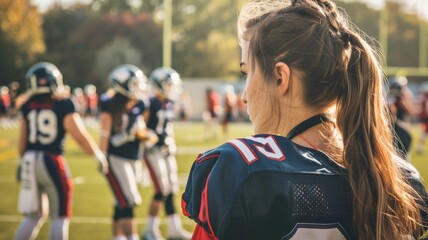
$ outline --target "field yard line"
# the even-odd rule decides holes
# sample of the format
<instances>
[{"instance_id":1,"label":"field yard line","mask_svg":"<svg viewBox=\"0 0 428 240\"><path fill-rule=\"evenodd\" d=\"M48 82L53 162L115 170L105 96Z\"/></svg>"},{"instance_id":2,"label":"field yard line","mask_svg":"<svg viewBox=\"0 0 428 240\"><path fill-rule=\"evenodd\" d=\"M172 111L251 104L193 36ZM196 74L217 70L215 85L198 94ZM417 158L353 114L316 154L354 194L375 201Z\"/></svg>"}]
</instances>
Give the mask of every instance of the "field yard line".
<instances>
[{"instance_id":1,"label":"field yard line","mask_svg":"<svg viewBox=\"0 0 428 240\"><path fill-rule=\"evenodd\" d=\"M107 217L98 217L78 216L73 216L71 219L71 223L74 224L111 224L111 218ZM19 222L23 219L21 215L0 215L0 222ZM182 218L184 226L185 225L193 225L195 224L192 220L185 218L183 220ZM147 218L136 218L137 222L140 224L146 224L147 222ZM161 225L166 224L166 218L165 220L161 220Z\"/></svg>"}]
</instances>

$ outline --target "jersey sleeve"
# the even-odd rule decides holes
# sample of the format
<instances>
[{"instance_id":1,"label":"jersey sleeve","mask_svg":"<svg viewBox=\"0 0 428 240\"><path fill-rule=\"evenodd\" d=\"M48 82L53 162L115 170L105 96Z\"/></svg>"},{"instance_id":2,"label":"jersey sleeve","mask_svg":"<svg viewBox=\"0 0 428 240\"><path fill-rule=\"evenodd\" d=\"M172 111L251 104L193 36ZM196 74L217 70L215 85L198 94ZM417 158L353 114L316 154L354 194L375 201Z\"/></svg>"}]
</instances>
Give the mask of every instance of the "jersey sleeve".
<instances>
[{"instance_id":1,"label":"jersey sleeve","mask_svg":"<svg viewBox=\"0 0 428 240\"><path fill-rule=\"evenodd\" d=\"M19 112L24 115L28 112L28 102L27 100L24 104L23 103L21 107L20 105Z\"/></svg>"},{"instance_id":2,"label":"jersey sleeve","mask_svg":"<svg viewBox=\"0 0 428 240\"><path fill-rule=\"evenodd\" d=\"M111 102L111 98L102 98L100 102L100 112L109 112L109 105L110 105L109 103Z\"/></svg>"},{"instance_id":3,"label":"jersey sleeve","mask_svg":"<svg viewBox=\"0 0 428 240\"><path fill-rule=\"evenodd\" d=\"M207 152L198 156L192 167L186 187L185 191L182 197L182 206L183 214L193 219L198 225L194 233L194 239L218 239L223 237L224 230L225 224L229 222L230 213L230 209L235 206L236 191L242 181L247 175L245 166L245 162L235 150L228 144L224 144L218 148Z\"/></svg>"},{"instance_id":4,"label":"jersey sleeve","mask_svg":"<svg viewBox=\"0 0 428 240\"><path fill-rule=\"evenodd\" d=\"M206 196L207 191L206 186L207 185L209 176L214 166L217 161L220 154L214 151L199 155L193 164L190 173L187 183L185 191L182 196L182 210L184 215L194 220L198 225L197 230L195 228L194 239L198 234L201 238L204 233L208 236L213 234L210 226L211 222L209 218L209 214L206 201L207 201ZM204 239L210 239L209 237Z\"/></svg>"},{"instance_id":5,"label":"jersey sleeve","mask_svg":"<svg viewBox=\"0 0 428 240\"><path fill-rule=\"evenodd\" d=\"M72 100L71 102L71 99L65 99L64 101L63 99L63 104L62 108L64 115L64 116L70 113L72 113L76 112L76 109L74 104Z\"/></svg>"}]
</instances>

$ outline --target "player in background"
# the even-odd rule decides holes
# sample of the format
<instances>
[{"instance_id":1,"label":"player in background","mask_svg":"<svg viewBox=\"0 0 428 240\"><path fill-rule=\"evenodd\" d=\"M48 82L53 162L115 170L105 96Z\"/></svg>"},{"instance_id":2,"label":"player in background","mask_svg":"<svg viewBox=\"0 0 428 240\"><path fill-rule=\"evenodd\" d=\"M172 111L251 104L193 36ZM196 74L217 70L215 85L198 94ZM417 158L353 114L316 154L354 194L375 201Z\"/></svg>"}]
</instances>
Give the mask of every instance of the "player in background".
<instances>
[{"instance_id":1,"label":"player in background","mask_svg":"<svg viewBox=\"0 0 428 240\"><path fill-rule=\"evenodd\" d=\"M182 92L180 96L179 102L179 106L178 110L180 118L181 121L188 122L190 119L191 112L192 106L192 100L188 92Z\"/></svg>"},{"instance_id":2,"label":"player in background","mask_svg":"<svg viewBox=\"0 0 428 240\"><path fill-rule=\"evenodd\" d=\"M70 173L63 155L64 151L63 143L66 133L70 134L87 154L95 156L100 165L101 169L105 174L108 170L108 166L105 156L97 146L86 130L70 99L57 96L57 92L62 93L63 84L62 75L56 66L47 62L41 62L33 65L26 74L27 92L30 98L19 108L22 115L18 148L18 152L20 159L20 170L17 177L20 181L19 210L25 215L16 232L15 239L20 240L35 239L46 218L47 212L47 205L45 201L49 201L49 214L51 218L50 239L55 240L68 239L68 230L71 213L73 185L71 179Z\"/></svg>"},{"instance_id":3,"label":"player in background","mask_svg":"<svg viewBox=\"0 0 428 240\"><path fill-rule=\"evenodd\" d=\"M147 145L144 154L144 159L150 173L153 184L155 189L155 193L150 204L148 221L145 229L142 235L142 239L147 240L152 240L163 239L159 230L159 211L163 203L166 211L168 226L168 239L174 240L183 239L190 239L191 235L182 228L180 218L176 211L174 204L174 196L179 190L177 174L177 165L175 156L176 152L176 146L172 123L175 113L175 109L174 105L178 98L181 91L181 80L179 75L174 69L163 67L155 69L150 75L149 80L153 95L150 99L150 114L147 119L147 127L155 131L159 139L157 143L153 145Z\"/></svg>"},{"instance_id":4,"label":"player in background","mask_svg":"<svg viewBox=\"0 0 428 240\"><path fill-rule=\"evenodd\" d=\"M10 114L12 109L11 104L11 99L9 91L9 88L6 86L0 86L0 127L5 128L9 128L11 125L10 118Z\"/></svg>"},{"instance_id":5,"label":"player in background","mask_svg":"<svg viewBox=\"0 0 428 240\"><path fill-rule=\"evenodd\" d=\"M219 115L221 111L221 97L213 87L208 87L206 90L206 106L207 110L203 112L203 117L202 115L203 120L205 123L205 137L204 135L205 140L209 140L215 138L217 138L217 127Z\"/></svg>"},{"instance_id":6,"label":"player in background","mask_svg":"<svg viewBox=\"0 0 428 240\"><path fill-rule=\"evenodd\" d=\"M237 101L237 97L233 86L231 85L227 85L225 89L224 102L223 120L222 122L223 130L223 134L228 137L228 127L230 122L233 121L234 116L236 113Z\"/></svg>"},{"instance_id":7,"label":"player in background","mask_svg":"<svg viewBox=\"0 0 428 240\"><path fill-rule=\"evenodd\" d=\"M392 77L389 81L388 102L389 108L394 120L394 132L393 141L399 155L406 159L410 160L409 157L409 151L411 146L412 140L410 133L410 125L409 125L411 117L417 116L418 112L417 106L416 106L413 94L407 86L408 80L406 77L400 76L402 77Z\"/></svg>"},{"instance_id":8,"label":"player in background","mask_svg":"<svg viewBox=\"0 0 428 240\"><path fill-rule=\"evenodd\" d=\"M99 101L97 92L97 88L92 84L86 84L84 88L84 95L86 102L86 106L85 121L89 126L93 127L97 125L96 119L98 116L98 109Z\"/></svg>"},{"instance_id":9,"label":"player in background","mask_svg":"<svg viewBox=\"0 0 428 240\"><path fill-rule=\"evenodd\" d=\"M420 88L420 95L418 100L419 106L419 120L422 126L422 132L417 145L416 148L416 153L421 154L425 153L425 147L426 141L428 137L428 82L424 82Z\"/></svg>"},{"instance_id":10,"label":"player in background","mask_svg":"<svg viewBox=\"0 0 428 240\"><path fill-rule=\"evenodd\" d=\"M144 98L148 100L148 95L146 91L147 85L147 78L139 68L130 64L126 64L118 66L112 70L109 76L109 87L114 90L113 95L105 95L102 100L100 117L101 127L101 131L100 146L102 151L107 154L110 169L107 175L106 175L115 199L112 230L113 236L113 240L137 240L139 239L136 223L134 217L134 208L141 203L141 197L137 187L137 183L140 178L141 164L141 154L140 143L146 141L157 142L157 137L155 133L147 130L144 120L144 115L148 106L148 101L144 102Z\"/></svg>"},{"instance_id":11,"label":"player in background","mask_svg":"<svg viewBox=\"0 0 428 240\"><path fill-rule=\"evenodd\" d=\"M219 239L327 239L331 240L348 239L362 240L417 239L422 235L428 222L426 209L428 196L416 170L406 161L398 157L392 142L390 117L388 111L381 64L370 46L347 20L346 12L337 9L333 1L325 0L255 1L244 5L238 19L238 33L241 50L241 71L246 77L246 86L242 97L253 125L255 135L230 141L198 156L192 167L182 201L183 213L198 222L193 235L194 240Z\"/></svg>"},{"instance_id":12,"label":"player in background","mask_svg":"<svg viewBox=\"0 0 428 240\"><path fill-rule=\"evenodd\" d=\"M20 86L19 82L17 81L12 81L9 85L9 92L11 100L11 109L12 107L11 117L14 119L16 119L18 110L17 107L16 101L17 99Z\"/></svg>"},{"instance_id":13,"label":"player in background","mask_svg":"<svg viewBox=\"0 0 428 240\"><path fill-rule=\"evenodd\" d=\"M244 102L243 102L241 98L242 94L242 91L238 91L237 96L237 101L236 105L238 118L239 121L243 121L244 122L249 121L248 119L248 115L246 111L246 107Z\"/></svg>"},{"instance_id":14,"label":"player in background","mask_svg":"<svg viewBox=\"0 0 428 240\"><path fill-rule=\"evenodd\" d=\"M71 99L76 107L77 112L78 112L81 117L84 117L86 112L86 100L82 88L78 87L77 87L73 89L73 93L71 97Z\"/></svg>"}]
</instances>

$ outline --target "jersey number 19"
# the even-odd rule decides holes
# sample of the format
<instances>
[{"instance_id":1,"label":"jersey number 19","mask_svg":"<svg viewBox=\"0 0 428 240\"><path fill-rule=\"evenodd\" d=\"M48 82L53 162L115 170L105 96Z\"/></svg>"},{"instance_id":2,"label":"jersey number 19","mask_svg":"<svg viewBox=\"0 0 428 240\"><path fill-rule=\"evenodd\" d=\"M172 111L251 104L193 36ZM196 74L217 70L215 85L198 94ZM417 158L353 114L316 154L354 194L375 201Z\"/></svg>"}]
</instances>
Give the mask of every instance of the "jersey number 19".
<instances>
[{"instance_id":1,"label":"jersey number 19","mask_svg":"<svg viewBox=\"0 0 428 240\"><path fill-rule=\"evenodd\" d=\"M35 110L30 111L27 117L29 124L29 142L35 144L33 143L39 142L44 145L49 144L56 140L57 134L57 119L55 113L51 110L44 109L39 111Z\"/></svg>"}]
</instances>

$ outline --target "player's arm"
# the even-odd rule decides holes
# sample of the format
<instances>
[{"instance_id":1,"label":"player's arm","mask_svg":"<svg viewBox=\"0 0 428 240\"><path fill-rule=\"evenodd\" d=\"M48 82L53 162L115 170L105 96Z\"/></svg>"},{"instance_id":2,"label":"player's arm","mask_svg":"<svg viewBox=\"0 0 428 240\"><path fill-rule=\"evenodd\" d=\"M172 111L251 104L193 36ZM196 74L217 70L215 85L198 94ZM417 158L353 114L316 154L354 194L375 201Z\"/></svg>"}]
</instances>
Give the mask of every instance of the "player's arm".
<instances>
[{"instance_id":1,"label":"player's arm","mask_svg":"<svg viewBox=\"0 0 428 240\"><path fill-rule=\"evenodd\" d=\"M79 145L87 154L92 155L97 159L101 166L103 172L106 173L108 172L108 164L105 156L101 150L98 147L95 142L86 130L80 117L78 113L74 112L66 115L64 119L64 127L66 131L70 133L75 140Z\"/></svg>"},{"instance_id":2,"label":"player's arm","mask_svg":"<svg viewBox=\"0 0 428 240\"><path fill-rule=\"evenodd\" d=\"M100 148L103 153L107 153L108 149L108 144L110 136L110 131L112 127L112 118L110 114L106 112L101 112L100 117L100 122L101 126L100 133Z\"/></svg>"},{"instance_id":3,"label":"player's arm","mask_svg":"<svg viewBox=\"0 0 428 240\"><path fill-rule=\"evenodd\" d=\"M150 111L149 110L145 110L143 114L144 119L145 123L149 123L148 122L150 118Z\"/></svg>"},{"instance_id":4,"label":"player's arm","mask_svg":"<svg viewBox=\"0 0 428 240\"><path fill-rule=\"evenodd\" d=\"M208 190L207 188L209 179L212 169L216 162L219 155L214 153L212 154L205 154L198 156L198 157L192 166L185 190L182 196L182 203L181 205L183 214L188 217L195 220L197 225L194 231L192 239L210 240L217 239L212 231L208 202Z\"/></svg>"},{"instance_id":5,"label":"player's arm","mask_svg":"<svg viewBox=\"0 0 428 240\"><path fill-rule=\"evenodd\" d=\"M20 126L18 144L18 160L16 172L16 179L19 183L21 180L21 159L25 151L26 147L26 146L27 126L25 118L22 118L20 121Z\"/></svg>"}]
</instances>

